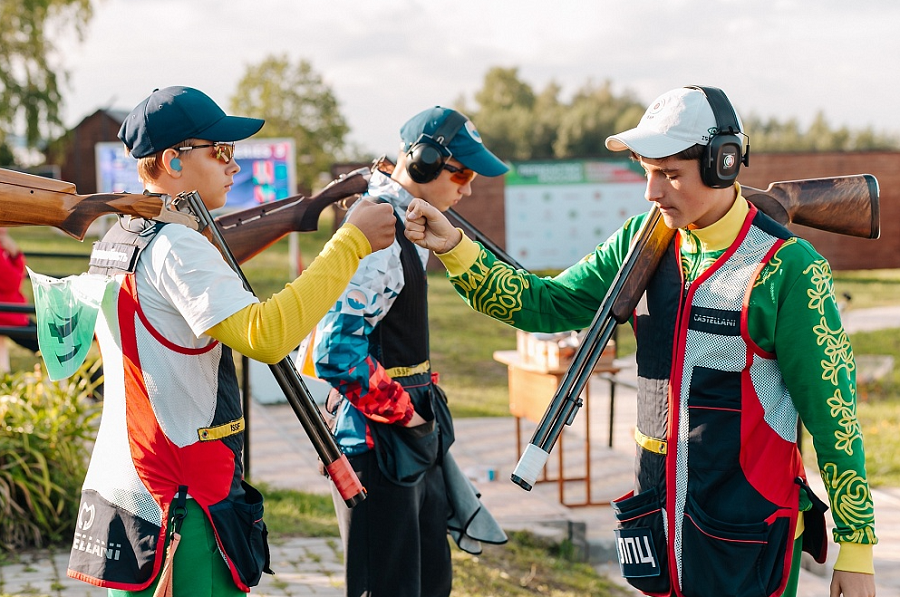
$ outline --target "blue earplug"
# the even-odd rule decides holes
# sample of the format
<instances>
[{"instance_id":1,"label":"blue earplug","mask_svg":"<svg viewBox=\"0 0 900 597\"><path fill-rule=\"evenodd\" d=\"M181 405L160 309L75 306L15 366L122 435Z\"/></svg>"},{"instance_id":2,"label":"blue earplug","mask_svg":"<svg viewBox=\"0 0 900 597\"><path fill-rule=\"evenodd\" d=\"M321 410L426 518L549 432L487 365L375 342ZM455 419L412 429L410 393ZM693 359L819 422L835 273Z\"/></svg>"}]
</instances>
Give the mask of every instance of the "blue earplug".
<instances>
[{"instance_id":1,"label":"blue earplug","mask_svg":"<svg viewBox=\"0 0 900 597\"><path fill-rule=\"evenodd\" d=\"M182 170L182 164L180 159L178 158L173 158L170 163L170 166L174 171L179 172Z\"/></svg>"}]
</instances>

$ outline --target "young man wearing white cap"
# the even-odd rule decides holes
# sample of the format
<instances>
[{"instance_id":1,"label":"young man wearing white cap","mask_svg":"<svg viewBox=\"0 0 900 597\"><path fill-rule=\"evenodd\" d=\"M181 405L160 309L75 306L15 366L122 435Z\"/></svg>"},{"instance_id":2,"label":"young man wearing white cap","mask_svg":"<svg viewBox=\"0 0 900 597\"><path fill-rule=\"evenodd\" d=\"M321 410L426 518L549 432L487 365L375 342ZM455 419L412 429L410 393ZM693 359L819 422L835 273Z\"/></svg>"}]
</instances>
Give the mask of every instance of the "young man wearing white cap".
<instances>
[{"instance_id":1,"label":"young man wearing white cap","mask_svg":"<svg viewBox=\"0 0 900 597\"><path fill-rule=\"evenodd\" d=\"M840 544L830 595L869 597L875 594L872 547L876 542L872 499L867 485L863 442L856 416L855 363L834 297L829 264L810 245L757 210L743 198L736 176L746 157L738 118L724 94L716 88L687 87L668 91L650 105L637 127L606 139L609 150L629 150L647 173L646 198L658 208L666 224L678 231L631 319L637 339L638 386L635 490L615 502L619 539L641 546L641 558L619 562L629 583L648 594L688 596L751 595L796 595L801 549L824 559L824 504L809 491L797 444L797 415L812 435L835 522L834 539ZM541 278L511 269L453 227L441 214L416 200L408 208L407 237L436 252L447 268L452 282L472 307L523 330L550 332L588 327L647 214L635 216L590 255L554 278Z\"/></svg>"},{"instance_id":2,"label":"young man wearing white cap","mask_svg":"<svg viewBox=\"0 0 900 597\"><path fill-rule=\"evenodd\" d=\"M334 387L328 407L336 413L335 436L368 491L367 499L350 510L337 495L335 505L345 549L346 594L353 597L444 596L450 593L452 574L447 534L449 509L441 461L453 440L452 421L430 365L429 356L426 264L429 252L412 244L402 233L406 209L415 196L442 213L472 193L471 183L476 175L499 176L509 168L485 147L472 122L458 111L437 106L417 114L401 127L401 147L395 168L383 160L373 168L367 195L394 206L397 216L397 240L387 249L364 259L343 296L319 323L315 353L317 373Z\"/></svg>"},{"instance_id":3,"label":"young man wearing white cap","mask_svg":"<svg viewBox=\"0 0 900 597\"><path fill-rule=\"evenodd\" d=\"M109 589L109 595L164 595L204 597L245 594L269 567L261 494L243 481L242 455L244 419L231 348L262 362L277 363L302 341L344 288L361 259L393 241L395 216L388 207L365 202L298 279L263 303L248 291L214 246L199 233L182 225L124 218L94 247L90 272L114 278L104 297L96 328L104 363L104 411L84 484L68 575ZM234 142L257 133L264 120L226 115L208 95L187 86L154 90L125 120L118 135L134 158L147 192L172 196L195 190L209 209L221 208L240 168L234 159Z\"/></svg>"}]
</instances>

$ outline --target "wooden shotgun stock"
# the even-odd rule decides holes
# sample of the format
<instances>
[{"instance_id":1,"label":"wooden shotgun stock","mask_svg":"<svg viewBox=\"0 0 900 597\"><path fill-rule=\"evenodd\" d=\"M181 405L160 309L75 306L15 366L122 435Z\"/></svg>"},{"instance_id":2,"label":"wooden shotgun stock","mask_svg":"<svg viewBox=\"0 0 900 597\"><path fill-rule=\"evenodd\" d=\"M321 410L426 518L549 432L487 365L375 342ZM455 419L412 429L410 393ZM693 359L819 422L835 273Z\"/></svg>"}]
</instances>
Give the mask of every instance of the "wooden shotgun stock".
<instances>
[{"instance_id":1,"label":"wooden shotgun stock","mask_svg":"<svg viewBox=\"0 0 900 597\"><path fill-rule=\"evenodd\" d=\"M4 169L0 169L0 226L44 225L58 228L79 241L83 240L91 223L103 215L120 214L166 222L180 223L197 230L199 225L192 215L180 213L170 207L171 198L163 196L121 193L107 193L88 195L78 195L75 191L75 186L71 183Z\"/></svg>"},{"instance_id":2,"label":"wooden shotgun stock","mask_svg":"<svg viewBox=\"0 0 900 597\"><path fill-rule=\"evenodd\" d=\"M676 232L666 226L658 209L653 206L575 354L573 360L511 476L511 480L527 490L531 489L565 425L571 425L578 410L582 405L581 395L599 358L618 324L628 321ZM767 215L785 225L793 223L863 238L879 238L878 181L870 174L852 176L779 182L773 183L764 191L742 186L742 194Z\"/></svg>"}]
</instances>

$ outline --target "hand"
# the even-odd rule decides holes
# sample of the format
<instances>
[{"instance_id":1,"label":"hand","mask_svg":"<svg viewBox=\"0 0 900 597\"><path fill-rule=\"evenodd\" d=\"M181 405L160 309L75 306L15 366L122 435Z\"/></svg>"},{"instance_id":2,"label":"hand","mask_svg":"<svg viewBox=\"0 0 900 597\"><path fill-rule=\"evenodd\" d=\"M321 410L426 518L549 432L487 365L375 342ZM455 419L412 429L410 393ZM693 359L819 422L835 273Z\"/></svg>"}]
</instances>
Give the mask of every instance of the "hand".
<instances>
[{"instance_id":1,"label":"hand","mask_svg":"<svg viewBox=\"0 0 900 597\"><path fill-rule=\"evenodd\" d=\"M15 241L7 232L5 228L0 228L0 250L5 251L12 258L16 257L20 253L20 249Z\"/></svg>"},{"instance_id":2,"label":"hand","mask_svg":"<svg viewBox=\"0 0 900 597\"><path fill-rule=\"evenodd\" d=\"M406 427L415 427L427 423L427 421L420 415L415 410L411 419L406 425Z\"/></svg>"},{"instance_id":3,"label":"hand","mask_svg":"<svg viewBox=\"0 0 900 597\"><path fill-rule=\"evenodd\" d=\"M405 235L409 240L422 247L440 254L448 252L456 246L462 239L462 233L452 225L443 213L423 199L414 198L407 209L405 228Z\"/></svg>"},{"instance_id":4,"label":"hand","mask_svg":"<svg viewBox=\"0 0 900 597\"><path fill-rule=\"evenodd\" d=\"M376 203L369 199L361 198L353 207L346 221L353 224L363 232L369 241L373 252L389 247L394 242L396 230L396 218L393 207L388 203Z\"/></svg>"},{"instance_id":5,"label":"hand","mask_svg":"<svg viewBox=\"0 0 900 597\"><path fill-rule=\"evenodd\" d=\"M875 588L874 575L870 574L849 572L845 571L835 570L833 574L833 578L830 587L830 597L874 597L876 593Z\"/></svg>"}]
</instances>

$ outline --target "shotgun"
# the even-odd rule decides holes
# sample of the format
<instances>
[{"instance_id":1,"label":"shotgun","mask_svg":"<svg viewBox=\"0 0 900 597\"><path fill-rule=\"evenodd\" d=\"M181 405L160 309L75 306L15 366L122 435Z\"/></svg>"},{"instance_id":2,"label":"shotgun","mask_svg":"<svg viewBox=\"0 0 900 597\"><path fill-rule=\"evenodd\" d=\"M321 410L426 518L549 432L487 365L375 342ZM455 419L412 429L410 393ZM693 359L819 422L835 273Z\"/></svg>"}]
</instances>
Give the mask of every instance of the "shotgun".
<instances>
[{"instance_id":1,"label":"shotgun","mask_svg":"<svg viewBox=\"0 0 900 597\"><path fill-rule=\"evenodd\" d=\"M564 426L571 425L578 410L582 405L581 394L617 325L628 321L676 232L666 226L658 209L653 206L600 306L557 390L511 476L511 480L526 490L531 490ZM874 175L864 174L842 177L775 182L764 191L742 186L742 194L762 211L783 225L794 223L846 235L873 239L879 237L879 187Z\"/></svg>"},{"instance_id":2,"label":"shotgun","mask_svg":"<svg viewBox=\"0 0 900 597\"><path fill-rule=\"evenodd\" d=\"M104 193L78 196L72 183L8 170L0 169L0 226L44 225L56 227L79 241L83 240L91 223L103 215L119 214L165 222L180 223L198 231L200 225L194 215L174 209L169 196L120 193ZM317 229L318 219L324 208L340 200L365 192L368 182L368 168L361 168L334 180L320 192L310 198L299 195L220 216L216 220L237 261L242 263L261 252L292 231L313 231Z\"/></svg>"}]
</instances>

